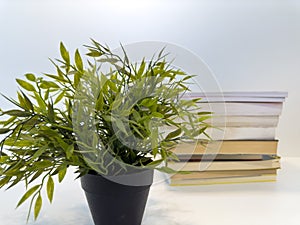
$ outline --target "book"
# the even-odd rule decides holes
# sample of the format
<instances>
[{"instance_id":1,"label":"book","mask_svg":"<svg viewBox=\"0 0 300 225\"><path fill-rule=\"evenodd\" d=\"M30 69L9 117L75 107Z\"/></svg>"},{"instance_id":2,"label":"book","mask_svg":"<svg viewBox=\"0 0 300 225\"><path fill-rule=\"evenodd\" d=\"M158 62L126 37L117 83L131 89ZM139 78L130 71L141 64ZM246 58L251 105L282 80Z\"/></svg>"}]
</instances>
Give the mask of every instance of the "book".
<instances>
[{"instance_id":1,"label":"book","mask_svg":"<svg viewBox=\"0 0 300 225\"><path fill-rule=\"evenodd\" d=\"M262 160L265 156L266 155L258 154L181 154L177 155L180 160L185 161L194 161L207 160L222 161L238 160L242 161L249 160L247 161L256 160Z\"/></svg>"},{"instance_id":2,"label":"book","mask_svg":"<svg viewBox=\"0 0 300 225\"><path fill-rule=\"evenodd\" d=\"M187 93L183 94L182 98L184 99L195 98L201 98L202 103L203 102L284 102L286 97L288 96L287 92L204 92L206 93L200 92L193 92L191 93Z\"/></svg>"},{"instance_id":3,"label":"book","mask_svg":"<svg viewBox=\"0 0 300 225\"><path fill-rule=\"evenodd\" d=\"M218 128L208 128L204 131L214 140L274 140L275 138L276 131L276 127L223 127L225 128L220 127ZM205 139L206 135L202 134L197 137L200 139Z\"/></svg>"},{"instance_id":4,"label":"book","mask_svg":"<svg viewBox=\"0 0 300 225\"><path fill-rule=\"evenodd\" d=\"M176 181L191 179L200 179L217 178L236 177L255 176L270 174L271 175L276 175L277 171L277 169L265 169L260 170L232 170L226 171L228 170L218 171L200 171L192 172L184 174L180 173L175 174L170 177L171 180L178 180Z\"/></svg>"},{"instance_id":5,"label":"book","mask_svg":"<svg viewBox=\"0 0 300 225\"><path fill-rule=\"evenodd\" d=\"M263 174L261 175L252 176L238 177L230 177L218 178L198 179L181 179L183 180L170 179L170 186L183 186L202 185L206 185L225 184L248 183L259 182L275 182L276 180L276 174Z\"/></svg>"},{"instance_id":6,"label":"book","mask_svg":"<svg viewBox=\"0 0 300 225\"><path fill-rule=\"evenodd\" d=\"M206 111L213 112L213 116L225 115L228 116L278 116L281 114L283 105L282 102L267 102L269 103L263 102L228 102L224 103L220 102L204 102L202 103L198 103L198 108L199 106L201 111Z\"/></svg>"},{"instance_id":7,"label":"book","mask_svg":"<svg viewBox=\"0 0 300 225\"><path fill-rule=\"evenodd\" d=\"M182 142L177 145L172 151L179 156L186 154L192 155L190 154L217 154L215 153L222 154L259 154L272 155L276 155L277 153L278 140L236 140L214 141L205 141L199 140L196 142Z\"/></svg>"},{"instance_id":8,"label":"book","mask_svg":"<svg viewBox=\"0 0 300 225\"><path fill-rule=\"evenodd\" d=\"M243 161L238 160L226 161L209 161L211 160L205 161L191 161L193 162L185 161L173 162L169 162L168 166L172 169L176 171L208 171L231 170L247 170L270 169L279 169L280 167L280 157L276 156L266 156L263 160Z\"/></svg>"},{"instance_id":9,"label":"book","mask_svg":"<svg viewBox=\"0 0 300 225\"><path fill-rule=\"evenodd\" d=\"M213 116L212 118L205 120L205 122L214 126L215 127L277 127L279 120L279 116Z\"/></svg>"}]
</instances>

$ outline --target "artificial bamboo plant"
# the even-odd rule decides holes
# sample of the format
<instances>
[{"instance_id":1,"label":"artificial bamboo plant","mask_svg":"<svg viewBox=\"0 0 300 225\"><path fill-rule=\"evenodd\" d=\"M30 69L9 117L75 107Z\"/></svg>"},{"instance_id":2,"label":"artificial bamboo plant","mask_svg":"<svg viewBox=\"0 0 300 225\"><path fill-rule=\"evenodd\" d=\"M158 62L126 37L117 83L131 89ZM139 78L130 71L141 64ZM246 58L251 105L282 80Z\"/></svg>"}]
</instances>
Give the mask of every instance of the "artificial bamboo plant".
<instances>
[{"instance_id":1,"label":"artificial bamboo plant","mask_svg":"<svg viewBox=\"0 0 300 225\"><path fill-rule=\"evenodd\" d=\"M115 54L107 47L93 40L91 45L85 45L87 52L85 61L76 49L73 60L64 45L60 42L60 49L61 59L51 60L55 68L56 73L37 76L31 73L25 74L25 79L16 79L19 86L16 99L3 96L15 106L11 110L1 110L0 133L2 135L0 159L0 188L7 187L8 189L20 183L24 183L27 190L16 206L19 206L27 200L30 200L29 218L32 210L36 219L42 207L42 190L46 191L48 198L52 203L54 193L55 179L62 182L69 168L75 167L78 178L92 171L102 175L116 175L121 174L131 168L153 168L169 173L175 172L168 168L168 161L178 159L171 150L177 142L183 139L192 139L203 133L208 126L204 120L209 117L209 112L200 112L196 109L200 99L183 100L179 97L189 90L187 84L193 76L173 67L167 60L163 50L148 61L142 58L140 62L131 62L123 47L122 55ZM161 127L172 127L161 131ZM103 70L104 64L109 69Z\"/></svg>"}]
</instances>

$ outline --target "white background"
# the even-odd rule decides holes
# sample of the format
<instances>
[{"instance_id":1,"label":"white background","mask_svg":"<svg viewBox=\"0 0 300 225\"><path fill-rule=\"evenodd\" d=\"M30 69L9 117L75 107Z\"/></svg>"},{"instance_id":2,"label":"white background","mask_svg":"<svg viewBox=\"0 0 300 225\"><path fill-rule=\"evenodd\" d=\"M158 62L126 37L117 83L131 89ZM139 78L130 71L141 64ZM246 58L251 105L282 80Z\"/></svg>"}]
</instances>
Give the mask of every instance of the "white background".
<instances>
[{"instance_id":1,"label":"white background","mask_svg":"<svg viewBox=\"0 0 300 225\"><path fill-rule=\"evenodd\" d=\"M300 151L297 147L300 136L300 108L299 104L300 90L300 1L294 0L190 0L154 0L150 1L140 0L74 0L70 1L62 0L0 0L0 92L10 96L15 96L16 85L13 78L20 77L27 72L39 73L53 71L48 59L58 57L58 50L59 42L63 41L72 53L78 47L89 43L89 38L93 38L102 43L107 43L111 48L118 47L119 43L126 44L139 41L159 41L170 42L184 47L198 54L211 68L224 91L258 90L263 91L289 91L289 96L285 105L278 129L277 135L280 140L279 151L282 156L300 156ZM8 104L1 97L0 108L8 108Z\"/></svg>"}]
</instances>

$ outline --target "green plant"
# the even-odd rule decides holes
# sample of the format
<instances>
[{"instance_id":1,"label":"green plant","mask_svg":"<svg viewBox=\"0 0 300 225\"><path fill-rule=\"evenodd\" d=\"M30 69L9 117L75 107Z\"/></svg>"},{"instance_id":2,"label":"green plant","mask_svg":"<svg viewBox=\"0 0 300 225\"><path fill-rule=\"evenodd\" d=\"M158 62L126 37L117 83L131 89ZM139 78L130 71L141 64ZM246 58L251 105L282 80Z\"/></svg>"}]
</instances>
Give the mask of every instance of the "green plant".
<instances>
[{"instance_id":1,"label":"green plant","mask_svg":"<svg viewBox=\"0 0 300 225\"><path fill-rule=\"evenodd\" d=\"M45 74L39 77L31 73L25 74L26 80L16 79L21 89L17 92L17 100L3 96L14 105L15 109L5 111L1 110L0 133L6 135L1 142L0 169L0 188L6 186L10 188L21 182L25 183L27 191L16 206L20 206L26 200L31 199L28 217L34 207L34 218L37 218L42 206L41 192L45 187L48 198L52 203L54 191L54 177L58 176L58 182L62 182L69 167L75 167L79 178L90 171L105 175L117 175L133 168L155 168L161 171L169 173L175 172L168 168L168 161L178 159L171 150L180 139L192 139L204 132L208 125L203 121L210 116L208 112L193 111L197 105L200 99L183 100L178 97L189 89L186 85L192 76L172 67L170 63L166 62L163 49L156 57L149 61L142 59L140 63L131 63L123 48L123 56L114 54L110 49L93 40L91 45L87 46L87 61L85 65L78 50L75 51L74 63L71 62L70 54L61 42L60 47L61 59L51 60L56 70L56 74ZM160 127L172 127L172 130L161 132ZM105 72L101 71L104 64L109 65L109 70Z\"/></svg>"}]
</instances>

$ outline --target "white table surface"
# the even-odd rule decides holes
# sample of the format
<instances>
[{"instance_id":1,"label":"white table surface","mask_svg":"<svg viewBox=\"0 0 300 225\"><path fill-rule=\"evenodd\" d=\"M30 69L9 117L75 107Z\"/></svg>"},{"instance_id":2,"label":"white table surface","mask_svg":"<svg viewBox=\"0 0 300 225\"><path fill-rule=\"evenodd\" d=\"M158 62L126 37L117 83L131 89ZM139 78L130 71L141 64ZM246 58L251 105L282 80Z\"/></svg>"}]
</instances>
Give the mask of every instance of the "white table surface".
<instances>
[{"instance_id":1,"label":"white table surface","mask_svg":"<svg viewBox=\"0 0 300 225\"><path fill-rule=\"evenodd\" d=\"M165 182L160 179L160 174L156 175L156 180L151 189L142 225L252 225L300 225L300 158L282 158L282 169L279 170L277 182L266 183L233 184L184 187L169 187ZM72 174L69 174L65 183L56 186L54 201L52 205L45 202L39 219L35 222L30 221L27 225L93 225L83 192L78 181L74 182ZM15 206L24 191L20 186L16 188L8 191L0 191L0 225L25 225L27 209L26 204L15 211Z\"/></svg>"}]
</instances>

